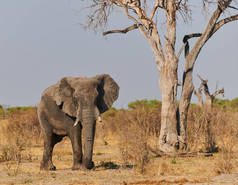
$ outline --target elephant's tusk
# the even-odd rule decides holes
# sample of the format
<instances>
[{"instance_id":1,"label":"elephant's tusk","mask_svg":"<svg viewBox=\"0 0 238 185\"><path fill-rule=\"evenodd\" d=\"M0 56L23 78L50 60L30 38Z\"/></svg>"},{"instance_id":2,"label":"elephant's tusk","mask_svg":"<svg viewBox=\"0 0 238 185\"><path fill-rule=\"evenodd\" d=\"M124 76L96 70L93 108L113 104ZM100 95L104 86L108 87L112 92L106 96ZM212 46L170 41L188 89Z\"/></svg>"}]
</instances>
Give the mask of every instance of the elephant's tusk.
<instances>
[{"instance_id":1,"label":"elephant's tusk","mask_svg":"<svg viewBox=\"0 0 238 185\"><path fill-rule=\"evenodd\" d=\"M76 127L78 123L77 119L73 126L75 127L75 125Z\"/></svg>"},{"instance_id":2,"label":"elephant's tusk","mask_svg":"<svg viewBox=\"0 0 238 185\"><path fill-rule=\"evenodd\" d=\"M101 122L102 122L102 120L101 116L98 116L98 121Z\"/></svg>"}]
</instances>

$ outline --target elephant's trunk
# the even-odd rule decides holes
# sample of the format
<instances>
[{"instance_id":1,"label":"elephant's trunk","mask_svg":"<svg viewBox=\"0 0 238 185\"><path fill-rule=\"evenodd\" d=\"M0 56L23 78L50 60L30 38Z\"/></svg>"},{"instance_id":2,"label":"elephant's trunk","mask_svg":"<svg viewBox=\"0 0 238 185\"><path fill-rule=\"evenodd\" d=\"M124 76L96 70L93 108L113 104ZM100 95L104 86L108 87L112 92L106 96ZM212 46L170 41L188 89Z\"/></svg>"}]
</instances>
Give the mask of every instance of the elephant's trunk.
<instances>
[{"instance_id":1,"label":"elephant's trunk","mask_svg":"<svg viewBox=\"0 0 238 185\"><path fill-rule=\"evenodd\" d=\"M83 163L87 169L91 169L94 167L94 163L92 161L93 148L95 133L96 120L95 119L95 112L94 108L90 108L86 109L83 109L82 112L82 123L84 131L84 152Z\"/></svg>"},{"instance_id":2,"label":"elephant's trunk","mask_svg":"<svg viewBox=\"0 0 238 185\"><path fill-rule=\"evenodd\" d=\"M82 107L79 106L78 110L77 108L76 116L76 120L74 124L75 127L79 122L83 121L82 120L82 110L81 112L82 108ZM95 107L95 113L92 113L92 115L95 115L96 119L98 119L99 122L102 122L102 119L99 111L97 107Z\"/></svg>"}]
</instances>

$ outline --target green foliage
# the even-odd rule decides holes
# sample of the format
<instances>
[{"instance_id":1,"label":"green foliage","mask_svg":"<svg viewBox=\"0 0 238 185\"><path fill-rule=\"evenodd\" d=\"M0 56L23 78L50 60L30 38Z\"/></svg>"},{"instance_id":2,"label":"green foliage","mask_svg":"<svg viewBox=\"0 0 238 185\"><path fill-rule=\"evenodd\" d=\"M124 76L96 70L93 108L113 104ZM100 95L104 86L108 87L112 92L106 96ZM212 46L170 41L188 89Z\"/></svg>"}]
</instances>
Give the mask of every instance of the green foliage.
<instances>
[{"instance_id":1,"label":"green foliage","mask_svg":"<svg viewBox=\"0 0 238 185\"><path fill-rule=\"evenodd\" d=\"M235 98L231 100L230 104L233 109L238 109L238 98Z\"/></svg>"},{"instance_id":2,"label":"green foliage","mask_svg":"<svg viewBox=\"0 0 238 185\"><path fill-rule=\"evenodd\" d=\"M36 108L31 106L27 106L19 107L19 106L7 108L5 109L1 104L0 107L0 118L4 117L9 116L16 113L26 113L27 111L31 111L35 109Z\"/></svg>"},{"instance_id":3,"label":"green foliage","mask_svg":"<svg viewBox=\"0 0 238 185\"><path fill-rule=\"evenodd\" d=\"M108 145L108 142L104 140L104 145Z\"/></svg>"},{"instance_id":4,"label":"green foliage","mask_svg":"<svg viewBox=\"0 0 238 185\"><path fill-rule=\"evenodd\" d=\"M4 110L2 105L0 105L0 117L1 119L4 115Z\"/></svg>"},{"instance_id":5,"label":"green foliage","mask_svg":"<svg viewBox=\"0 0 238 185\"><path fill-rule=\"evenodd\" d=\"M102 116L104 120L105 119L111 117L111 118L115 116L118 111L116 108L113 107L111 108L107 111L105 113L104 112Z\"/></svg>"},{"instance_id":6,"label":"green foliage","mask_svg":"<svg viewBox=\"0 0 238 185\"><path fill-rule=\"evenodd\" d=\"M213 103L214 105L215 106L219 108L223 108L224 109L228 108L230 105L230 100L226 99L224 100L217 98L215 98Z\"/></svg>"},{"instance_id":7,"label":"green foliage","mask_svg":"<svg viewBox=\"0 0 238 185\"><path fill-rule=\"evenodd\" d=\"M35 109L33 108L35 107L27 106L20 107L16 106L18 107L11 107L6 109L7 114L9 114L19 112L23 112L31 110Z\"/></svg>"},{"instance_id":8,"label":"green foliage","mask_svg":"<svg viewBox=\"0 0 238 185\"><path fill-rule=\"evenodd\" d=\"M171 164L176 164L176 159L174 158L172 159L171 160Z\"/></svg>"},{"instance_id":9,"label":"green foliage","mask_svg":"<svg viewBox=\"0 0 238 185\"><path fill-rule=\"evenodd\" d=\"M161 102L157 100L150 100L145 99L141 100L137 100L129 103L128 106L129 109L134 109L139 108L145 106L151 108L155 108L161 105Z\"/></svg>"},{"instance_id":10,"label":"green foliage","mask_svg":"<svg viewBox=\"0 0 238 185\"><path fill-rule=\"evenodd\" d=\"M233 110L234 111L238 111L238 98L235 98L231 100L226 99L224 100L216 98L214 100L214 106L218 108L227 109Z\"/></svg>"}]
</instances>

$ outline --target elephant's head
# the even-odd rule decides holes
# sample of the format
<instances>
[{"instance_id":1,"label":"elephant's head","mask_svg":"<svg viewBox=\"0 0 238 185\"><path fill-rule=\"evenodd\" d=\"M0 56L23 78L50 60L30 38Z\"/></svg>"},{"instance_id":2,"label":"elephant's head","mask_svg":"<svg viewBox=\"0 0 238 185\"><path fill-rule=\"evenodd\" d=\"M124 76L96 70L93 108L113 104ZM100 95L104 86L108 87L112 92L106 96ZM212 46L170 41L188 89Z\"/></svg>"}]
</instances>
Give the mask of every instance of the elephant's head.
<instances>
[{"instance_id":1,"label":"elephant's head","mask_svg":"<svg viewBox=\"0 0 238 185\"><path fill-rule=\"evenodd\" d=\"M119 91L119 87L116 83L110 76L106 74L101 74L103 75L98 75L92 78L88 78L84 77L77 78L69 77L61 79L56 85L56 90L54 96L55 101L58 106L62 111L73 119L75 119L74 127L81 121L84 130L85 136L84 143L85 141L84 156L84 163L87 168L91 168L92 164L92 158L93 144L95 128L96 119L100 116L100 114L106 111L111 107L113 103L118 97Z\"/></svg>"}]
</instances>

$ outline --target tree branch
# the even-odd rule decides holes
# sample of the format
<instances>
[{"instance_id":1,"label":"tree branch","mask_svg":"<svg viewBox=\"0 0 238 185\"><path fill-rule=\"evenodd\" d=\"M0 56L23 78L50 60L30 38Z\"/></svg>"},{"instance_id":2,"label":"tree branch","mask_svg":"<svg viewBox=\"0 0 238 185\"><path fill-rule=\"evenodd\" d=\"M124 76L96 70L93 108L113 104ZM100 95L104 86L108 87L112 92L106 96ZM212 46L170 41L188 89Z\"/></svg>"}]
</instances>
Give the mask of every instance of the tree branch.
<instances>
[{"instance_id":1,"label":"tree branch","mask_svg":"<svg viewBox=\"0 0 238 185\"><path fill-rule=\"evenodd\" d=\"M227 23L237 20L238 20L238 14L236 14L236 15L228 17L219 21L220 22L217 22L212 33L211 33L210 37L219 29L224 25Z\"/></svg>"},{"instance_id":2,"label":"tree branch","mask_svg":"<svg viewBox=\"0 0 238 185\"><path fill-rule=\"evenodd\" d=\"M151 21L152 20L154 16L157 9L157 8L161 7L159 8L163 8L159 5L159 0L157 0L155 6L154 6L150 16Z\"/></svg>"},{"instance_id":3,"label":"tree branch","mask_svg":"<svg viewBox=\"0 0 238 185\"><path fill-rule=\"evenodd\" d=\"M227 7L237 10L238 10L238 8L237 8L233 6L228 5L230 6Z\"/></svg>"},{"instance_id":4,"label":"tree branch","mask_svg":"<svg viewBox=\"0 0 238 185\"><path fill-rule=\"evenodd\" d=\"M203 102L202 91L202 87L203 87L202 83L201 83L199 88L198 91L196 91L195 87L193 91L196 96L197 96L199 105L201 107L203 107L204 103Z\"/></svg>"},{"instance_id":5,"label":"tree branch","mask_svg":"<svg viewBox=\"0 0 238 185\"><path fill-rule=\"evenodd\" d=\"M135 18L129 14L128 9L125 5L124 7L123 7L126 14L128 18L134 22L137 26L140 24L136 19L137 18Z\"/></svg>"},{"instance_id":6,"label":"tree branch","mask_svg":"<svg viewBox=\"0 0 238 185\"><path fill-rule=\"evenodd\" d=\"M149 40L149 38L148 34L143 27L143 26L140 22L135 19L137 18L135 18L129 14L128 9L125 5L124 8L124 10L128 18L132 20L137 26L138 28L147 40Z\"/></svg>"},{"instance_id":7,"label":"tree branch","mask_svg":"<svg viewBox=\"0 0 238 185\"><path fill-rule=\"evenodd\" d=\"M194 91L194 94L198 97L200 106L204 104L202 103L201 105L201 100L199 99L202 99L202 88L206 97L206 104L207 108L212 108L213 102L216 96L220 94L224 97L224 88L220 89L221 90L217 90L212 94L210 94L207 82L208 82L208 80L204 80L199 74L198 76L201 81L201 82L198 92Z\"/></svg>"},{"instance_id":8,"label":"tree branch","mask_svg":"<svg viewBox=\"0 0 238 185\"><path fill-rule=\"evenodd\" d=\"M208 85L207 84L208 80L205 80L198 74L199 79L203 82L201 84L203 87L205 95L211 97L211 95L209 91Z\"/></svg>"},{"instance_id":9,"label":"tree branch","mask_svg":"<svg viewBox=\"0 0 238 185\"><path fill-rule=\"evenodd\" d=\"M214 98L217 96L217 95L222 94L223 98L224 96L224 88L221 88L223 89L217 90L212 94L213 99Z\"/></svg>"},{"instance_id":10,"label":"tree branch","mask_svg":"<svg viewBox=\"0 0 238 185\"><path fill-rule=\"evenodd\" d=\"M204 32L200 38L195 44L191 52L190 52L191 54L190 59L189 66L187 66L188 69L193 67L197 57L200 52L200 51L209 38L223 25L228 22L238 19L238 15L232 16L220 21L217 23L218 20L222 13L229 7L232 0L218 0L217 5L218 5L217 8L212 15L208 23Z\"/></svg>"},{"instance_id":11,"label":"tree branch","mask_svg":"<svg viewBox=\"0 0 238 185\"><path fill-rule=\"evenodd\" d=\"M122 30L112 30L104 32L103 31L103 36L108 35L106 34L118 33L125 34L130 31L137 29L139 27L135 24L133 25L128 27Z\"/></svg>"},{"instance_id":12,"label":"tree branch","mask_svg":"<svg viewBox=\"0 0 238 185\"><path fill-rule=\"evenodd\" d=\"M183 50L187 44L188 43L184 43L180 49L177 55L177 58L179 58Z\"/></svg>"},{"instance_id":13,"label":"tree branch","mask_svg":"<svg viewBox=\"0 0 238 185\"><path fill-rule=\"evenodd\" d=\"M207 25L205 30L199 39L198 39L190 53L184 53L187 54L188 54L186 58L187 58L187 62L185 67L185 71L192 69L197 58L201 50L201 49L209 38L211 37L211 33L212 33L216 24L216 23L220 16L223 11L222 9L218 7L213 14L210 19ZM184 51L186 52L186 50Z\"/></svg>"}]
</instances>

